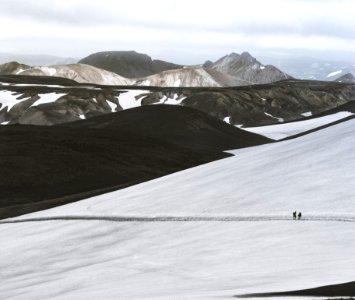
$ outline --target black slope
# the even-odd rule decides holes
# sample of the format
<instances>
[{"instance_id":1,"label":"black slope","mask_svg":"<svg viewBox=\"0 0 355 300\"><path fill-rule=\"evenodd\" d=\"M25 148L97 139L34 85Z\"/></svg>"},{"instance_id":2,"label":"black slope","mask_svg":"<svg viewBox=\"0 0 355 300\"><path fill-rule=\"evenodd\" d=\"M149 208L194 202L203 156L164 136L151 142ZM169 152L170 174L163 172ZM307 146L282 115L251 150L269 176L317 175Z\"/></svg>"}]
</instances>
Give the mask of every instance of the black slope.
<instances>
[{"instance_id":1,"label":"black slope","mask_svg":"<svg viewBox=\"0 0 355 300\"><path fill-rule=\"evenodd\" d=\"M125 187L228 156L223 150L260 144L271 141L257 135L244 132L195 110L182 107L150 106L92 118L87 121L69 123L64 126L36 126L22 125L0 126L0 218L10 217L67 203L105 192Z\"/></svg>"},{"instance_id":2,"label":"black slope","mask_svg":"<svg viewBox=\"0 0 355 300\"><path fill-rule=\"evenodd\" d=\"M271 297L299 296L326 297L344 297L355 296L355 281L351 282L324 286L308 289L291 291L281 292L261 293L251 294L239 296L234 296L240 298Z\"/></svg>"},{"instance_id":3,"label":"black slope","mask_svg":"<svg viewBox=\"0 0 355 300\"><path fill-rule=\"evenodd\" d=\"M258 145L272 141L262 136L239 129L198 110L182 106L168 105L149 105L127 110L112 114L103 115L82 121L63 124L62 127L100 128L104 129L123 130L127 132L142 134L147 137L162 139L171 143L182 145L186 147L211 151L220 151Z\"/></svg>"}]
</instances>

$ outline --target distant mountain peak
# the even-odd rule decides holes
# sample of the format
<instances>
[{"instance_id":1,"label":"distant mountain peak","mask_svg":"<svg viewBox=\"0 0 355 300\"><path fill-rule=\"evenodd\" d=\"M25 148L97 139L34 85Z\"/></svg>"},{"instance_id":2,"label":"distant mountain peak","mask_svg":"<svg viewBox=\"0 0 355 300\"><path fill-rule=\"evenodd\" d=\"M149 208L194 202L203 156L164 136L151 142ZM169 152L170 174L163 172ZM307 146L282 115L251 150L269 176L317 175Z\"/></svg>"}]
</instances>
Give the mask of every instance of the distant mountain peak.
<instances>
[{"instance_id":1,"label":"distant mountain peak","mask_svg":"<svg viewBox=\"0 0 355 300\"><path fill-rule=\"evenodd\" d=\"M345 74L334 80L334 81L344 83L355 83L355 77L352 73L349 73Z\"/></svg>"},{"instance_id":2,"label":"distant mountain peak","mask_svg":"<svg viewBox=\"0 0 355 300\"><path fill-rule=\"evenodd\" d=\"M218 71L235 77L240 80L244 81L245 84L257 84L268 83L285 79L292 78L280 70L273 66L267 66L267 67L262 64L254 57L248 52L245 51L239 54L233 52L221 58L211 65L210 67Z\"/></svg>"},{"instance_id":3,"label":"distant mountain peak","mask_svg":"<svg viewBox=\"0 0 355 300\"><path fill-rule=\"evenodd\" d=\"M241 56L240 54L240 59L242 59L250 62L250 63L258 61L255 59L257 58L255 58L248 52L242 52Z\"/></svg>"},{"instance_id":4,"label":"distant mountain peak","mask_svg":"<svg viewBox=\"0 0 355 300\"><path fill-rule=\"evenodd\" d=\"M208 60L201 66L205 68L210 68L213 64L214 63L210 60Z\"/></svg>"},{"instance_id":5,"label":"distant mountain peak","mask_svg":"<svg viewBox=\"0 0 355 300\"><path fill-rule=\"evenodd\" d=\"M117 74L129 78L136 78L143 77L159 73L163 71L177 69L182 68L182 66L167 62L159 60L154 60L149 56L145 54L139 53L135 51L105 51L92 54L80 60L79 63L91 65Z\"/></svg>"}]
</instances>

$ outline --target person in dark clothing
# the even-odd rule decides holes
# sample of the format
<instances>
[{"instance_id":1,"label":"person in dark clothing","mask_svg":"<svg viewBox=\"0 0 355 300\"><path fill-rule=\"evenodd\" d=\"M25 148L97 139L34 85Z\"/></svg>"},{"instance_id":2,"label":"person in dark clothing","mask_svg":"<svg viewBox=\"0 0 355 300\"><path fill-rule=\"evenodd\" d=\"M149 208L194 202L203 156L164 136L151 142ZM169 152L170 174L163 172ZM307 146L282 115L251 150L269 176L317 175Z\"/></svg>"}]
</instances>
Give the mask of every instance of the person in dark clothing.
<instances>
[{"instance_id":1,"label":"person in dark clothing","mask_svg":"<svg viewBox=\"0 0 355 300\"><path fill-rule=\"evenodd\" d=\"M302 216L302 213L300 211L298 214L298 220L300 220Z\"/></svg>"},{"instance_id":2,"label":"person in dark clothing","mask_svg":"<svg viewBox=\"0 0 355 300\"><path fill-rule=\"evenodd\" d=\"M297 212L295 210L293 213L293 219L296 219L297 215Z\"/></svg>"}]
</instances>

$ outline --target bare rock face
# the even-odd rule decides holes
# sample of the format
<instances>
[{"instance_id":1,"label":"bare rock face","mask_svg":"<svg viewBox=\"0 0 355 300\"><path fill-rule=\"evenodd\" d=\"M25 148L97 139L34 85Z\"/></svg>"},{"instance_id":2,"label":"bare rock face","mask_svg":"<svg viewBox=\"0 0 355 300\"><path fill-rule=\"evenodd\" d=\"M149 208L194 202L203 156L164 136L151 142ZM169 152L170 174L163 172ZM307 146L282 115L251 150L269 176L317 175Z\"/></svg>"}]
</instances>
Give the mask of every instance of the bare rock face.
<instances>
[{"instance_id":1,"label":"bare rock face","mask_svg":"<svg viewBox=\"0 0 355 300\"><path fill-rule=\"evenodd\" d=\"M0 65L0 75L7 75L12 74L16 75L21 73L23 71L30 68L30 66L23 64L21 64L15 61L11 61L13 62L10 62L3 64Z\"/></svg>"},{"instance_id":2,"label":"bare rock face","mask_svg":"<svg viewBox=\"0 0 355 300\"><path fill-rule=\"evenodd\" d=\"M241 54L232 53L223 57L214 63L210 61L206 61L202 67L187 67L179 69L166 71L153 75L147 77L141 78L134 83L136 85L144 85L170 87L174 86L189 87L216 87L243 86L255 84L260 84L269 83L292 78L272 65L268 65L264 66L248 53L244 52Z\"/></svg>"},{"instance_id":3,"label":"bare rock face","mask_svg":"<svg viewBox=\"0 0 355 300\"><path fill-rule=\"evenodd\" d=\"M181 69L166 71L160 73L136 80L135 85L149 86L170 87L219 87L234 86L239 85L239 81L235 78L227 74L224 74L218 71L210 69L198 67L188 67Z\"/></svg>"},{"instance_id":4,"label":"bare rock face","mask_svg":"<svg viewBox=\"0 0 355 300\"><path fill-rule=\"evenodd\" d=\"M79 63L91 65L105 70L113 72L127 78L136 78L143 77L159 73L163 71L177 69L181 68L183 66L159 60L154 60L149 56L145 54L138 53L134 51L108 51L106 52L101 52L92 54L87 57L80 60Z\"/></svg>"},{"instance_id":5,"label":"bare rock face","mask_svg":"<svg viewBox=\"0 0 355 300\"><path fill-rule=\"evenodd\" d=\"M353 74L352 73L348 73L344 75L343 75L333 81L344 83L355 83L355 78Z\"/></svg>"},{"instance_id":6,"label":"bare rock face","mask_svg":"<svg viewBox=\"0 0 355 300\"><path fill-rule=\"evenodd\" d=\"M228 74L232 76L237 78L242 84L238 85L259 84L269 83L273 82L293 78L286 74L272 65L263 65L247 52L243 52L242 54L232 53L223 57L215 62L211 65L209 67L223 73Z\"/></svg>"},{"instance_id":7,"label":"bare rock face","mask_svg":"<svg viewBox=\"0 0 355 300\"><path fill-rule=\"evenodd\" d=\"M37 66L33 67L26 65L20 64L16 62L11 62L1 65L0 66L0 75L12 75L35 76L46 76L59 77L68 79L73 80L80 83L87 83L105 85L129 85L133 82L131 80L120 76L115 73L111 72L91 66L83 64L52 65L50 66Z\"/></svg>"},{"instance_id":8,"label":"bare rock face","mask_svg":"<svg viewBox=\"0 0 355 300\"><path fill-rule=\"evenodd\" d=\"M81 64L71 64L67 65L58 65L37 67L33 67L24 71L20 73L20 75L45 76L53 76L66 78L74 80L80 83L91 83L103 85L129 85L131 81L116 74L111 72L87 65Z\"/></svg>"}]
</instances>

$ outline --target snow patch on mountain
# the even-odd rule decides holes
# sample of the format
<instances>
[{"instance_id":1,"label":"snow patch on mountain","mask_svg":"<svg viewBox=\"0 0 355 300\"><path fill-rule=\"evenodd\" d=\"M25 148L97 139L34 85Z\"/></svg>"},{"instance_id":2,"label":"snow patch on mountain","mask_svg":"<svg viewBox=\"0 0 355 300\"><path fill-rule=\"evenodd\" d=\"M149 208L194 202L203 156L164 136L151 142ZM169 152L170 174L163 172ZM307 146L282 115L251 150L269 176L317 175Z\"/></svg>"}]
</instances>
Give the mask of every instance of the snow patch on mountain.
<instances>
[{"instance_id":1,"label":"snow patch on mountain","mask_svg":"<svg viewBox=\"0 0 355 300\"><path fill-rule=\"evenodd\" d=\"M109 100L106 100L107 104L110 106L112 112L116 112L117 106L118 105L114 103Z\"/></svg>"},{"instance_id":2,"label":"snow patch on mountain","mask_svg":"<svg viewBox=\"0 0 355 300\"><path fill-rule=\"evenodd\" d=\"M33 103L31 106L37 106L42 104L55 102L57 100L61 97L67 94L63 93L61 94L55 93L48 93L46 94L39 94L37 95L41 98L40 99Z\"/></svg>"},{"instance_id":3,"label":"snow patch on mountain","mask_svg":"<svg viewBox=\"0 0 355 300\"><path fill-rule=\"evenodd\" d=\"M1 109L7 107L7 111L9 111L17 104L30 99L32 97L23 97L23 94L20 93L3 90L1 91L0 92L0 99ZM30 107L33 106L37 106L42 104L54 102L64 95L67 95L64 93L56 93L52 92L54 93L42 93L38 94L39 99L34 102Z\"/></svg>"},{"instance_id":4,"label":"snow patch on mountain","mask_svg":"<svg viewBox=\"0 0 355 300\"><path fill-rule=\"evenodd\" d=\"M284 119L279 117L276 117L266 112L264 114L270 117L278 120L278 122L284 122Z\"/></svg>"},{"instance_id":5,"label":"snow patch on mountain","mask_svg":"<svg viewBox=\"0 0 355 300\"><path fill-rule=\"evenodd\" d=\"M330 73L325 77L329 78L337 75L342 73L342 70L337 70L339 71L335 71Z\"/></svg>"},{"instance_id":6,"label":"snow patch on mountain","mask_svg":"<svg viewBox=\"0 0 355 300\"><path fill-rule=\"evenodd\" d=\"M132 90L124 91L123 89L118 98L118 100L120 105L123 109L127 109L141 106L141 102L144 97L151 92L148 90Z\"/></svg>"},{"instance_id":7,"label":"snow patch on mountain","mask_svg":"<svg viewBox=\"0 0 355 300\"><path fill-rule=\"evenodd\" d=\"M309 117L312 116L312 112L308 111L310 112L305 112L301 114L301 115L305 117Z\"/></svg>"},{"instance_id":8,"label":"snow patch on mountain","mask_svg":"<svg viewBox=\"0 0 355 300\"><path fill-rule=\"evenodd\" d=\"M222 120L225 122L229 124L231 124L230 121L231 117L229 116L227 117L226 117Z\"/></svg>"},{"instance_id":9,"label":"snow patch on mountain","mask_svg":"<svg viewBox=\"0 0 355 300\"><path fill-rule=\"evenodd\" d=\"M10 111L14 105L30 98L30 97L24 99L18 100L18 98L22 95L14 92L3 90L1 91L0 92L0 99L1 109L7 107L7 111Z\"/></svg>"}]
</instances>

